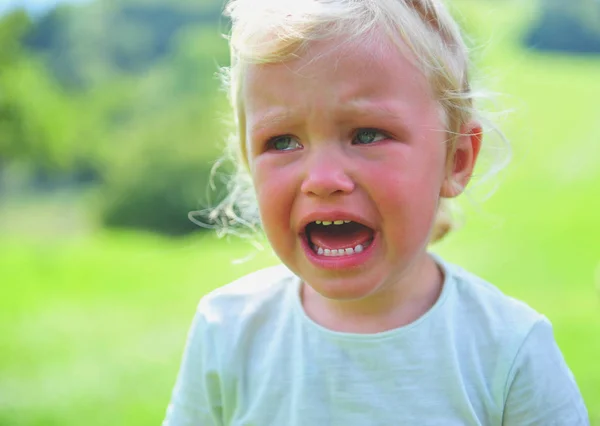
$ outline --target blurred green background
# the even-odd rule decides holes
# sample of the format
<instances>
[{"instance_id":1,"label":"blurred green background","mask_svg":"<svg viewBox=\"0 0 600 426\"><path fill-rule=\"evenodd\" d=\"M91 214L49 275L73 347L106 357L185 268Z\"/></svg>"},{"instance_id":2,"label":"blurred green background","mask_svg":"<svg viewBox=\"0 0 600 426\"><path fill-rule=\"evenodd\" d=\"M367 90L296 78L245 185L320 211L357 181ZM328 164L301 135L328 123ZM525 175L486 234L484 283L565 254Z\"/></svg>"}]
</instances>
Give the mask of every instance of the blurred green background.
<instances>
[{"instance_id":1,"label":"blurred green background","mask_svg":"<svg viewBox=\"0 0 600 426\"><path fill-rule=\"evenodd\" d=\"M219 240L210 232L202 232L187 220L187 211L208 207L223 193L219 177L216 192L207 196L208 176L229 129L225 95L218 90L217 68L227 65L226 21L220 17L222 0L99 0L74 4L61 4L46 11L5 8L0 16L0 426L148 425L161 423L176 375L187 330L201 295L257 267L277 262L267 250L258 253L251 242L234 238ZM498 179L499 187L492 200L465 204L467 226L432 249L487 279L545 314L554 323L556 337L584 395L593 425L600 426L600 52L600 3L596 0L452 0L452 6L470 38L479 78L500 95L495 110L513 112L498 117L514 148L513 162Z\"/></svg>"}]
</instances>

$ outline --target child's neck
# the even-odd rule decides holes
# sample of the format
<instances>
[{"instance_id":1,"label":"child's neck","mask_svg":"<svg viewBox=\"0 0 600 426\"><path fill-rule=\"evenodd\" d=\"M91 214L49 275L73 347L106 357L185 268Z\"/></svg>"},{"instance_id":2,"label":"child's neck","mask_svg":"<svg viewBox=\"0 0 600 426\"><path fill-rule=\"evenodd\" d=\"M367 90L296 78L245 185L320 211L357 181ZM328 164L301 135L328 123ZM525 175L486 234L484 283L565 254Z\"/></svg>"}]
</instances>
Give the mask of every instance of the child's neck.
<instances>
[{"instance_id":1,"label":"child's neck","mask_svg":"<svg viewBox=\"0 0 600 426\"><path fill-rule=\"evenodd\" d=\"M365 300L342 301L327 299L323 297L307 285L303 283L301 292L302 304L307 315L318 324L333 331L348 333L367 334L373 334L395 329L409 324L415 321L423 315L435 304L441 292L444 278L442 270L429 255L424 254L423 258L415 264L402 280L393 287L381 291Z\"/></svg>"}]
</instances>

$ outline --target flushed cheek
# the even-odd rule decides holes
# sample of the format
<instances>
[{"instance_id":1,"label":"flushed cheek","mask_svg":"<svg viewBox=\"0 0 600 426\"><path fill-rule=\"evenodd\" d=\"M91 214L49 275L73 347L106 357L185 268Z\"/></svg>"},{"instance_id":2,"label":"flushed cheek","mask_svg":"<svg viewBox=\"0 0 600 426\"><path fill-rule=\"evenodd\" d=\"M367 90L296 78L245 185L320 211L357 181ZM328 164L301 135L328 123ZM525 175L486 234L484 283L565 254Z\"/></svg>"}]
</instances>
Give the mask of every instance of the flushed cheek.
<instances>
[{"instance_id":1,"label":"flushed cheek","mask_svg":"<svg viewBox=\"0 0 600 426\"><path fill-rule=\"evenodd\" d=\"M428 176L421 176L417 178L413 175L405 175L397 173L392 174L388 171L374 171L372 175L376 178L377 186L371 193L378 195L372 198L377 205L383 221L382 226L384 241L387 245L391 246L400 251L404 251L412 247L419 246L426 244L437 210L439 186L437 181Z\"/></svg>"},{"instance_id":2,"label":"flushed cheek","mask_svg":"<svg viewBox=\"0 0 600 426\"><path fill-rule=\"evenodd\" d=\"M263 228L276 251L294 236L290 218L294 201L294 197L293 182L291 182L290 176L283 173L274 172L272 169L258 167L253 170L253 181L256 193Z\"/></svg>"}]
</instances>

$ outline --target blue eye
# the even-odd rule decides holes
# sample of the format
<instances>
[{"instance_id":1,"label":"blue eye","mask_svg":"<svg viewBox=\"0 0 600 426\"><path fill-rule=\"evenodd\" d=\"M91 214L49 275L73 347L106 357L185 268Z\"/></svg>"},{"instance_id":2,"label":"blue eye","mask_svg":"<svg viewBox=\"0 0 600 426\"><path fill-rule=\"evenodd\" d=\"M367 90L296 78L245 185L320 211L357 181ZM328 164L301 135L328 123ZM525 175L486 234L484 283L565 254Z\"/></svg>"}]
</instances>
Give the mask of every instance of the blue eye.
<instances>
[{"instance_id":1,"label":"blue eye","mask_svg":"<svg viewBox=\"0 0 600 426\"><path fill-rule=\"evenodd\" d=\"M289 151L298 149L303 148L301 144L291 136L280 136L269 140L268 144L268 148L277 151Z\"/></svg>"},{"instance_id":2,"label":"blue eye","mask_svg":"<svg viewBox=\"0 0 600 426\"><path fill-rule=\"evenodd\" d=\"M383 140L387 139L386 135L379 131L374 129L361 129L356 132L354 139L354 143L363 145L370 144Z\"/></svg>"}]
</instances>

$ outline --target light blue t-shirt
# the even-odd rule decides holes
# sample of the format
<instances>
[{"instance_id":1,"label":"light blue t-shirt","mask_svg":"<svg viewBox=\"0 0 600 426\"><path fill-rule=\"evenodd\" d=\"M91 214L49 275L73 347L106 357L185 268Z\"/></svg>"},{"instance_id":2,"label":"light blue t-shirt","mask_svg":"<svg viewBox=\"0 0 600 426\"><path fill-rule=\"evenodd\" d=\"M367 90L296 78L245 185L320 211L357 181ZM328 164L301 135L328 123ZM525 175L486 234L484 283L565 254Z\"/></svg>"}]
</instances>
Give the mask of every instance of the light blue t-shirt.
<instances>
[{"instance_id":1,"label":"light blue t-shirt","mask_svg":"<svg viewBox=\"0 0 600 426\"><path fill-rule=\"evenodd\" d=\"M456 266L437 259L446 274L440 298L429 311L410 325L377 334L354 334L334 332L319 326L306 316L300 301L300 279L281 266L259 271L213 292L201 300L189 337L183 362L164 426L210 426L215 425L258 426L491 425L513 425L568 426L589 425L588 415L578 388L556 344L549 321L523 303L502 294L497 288Z\"/></svg>"}]
</instances>

